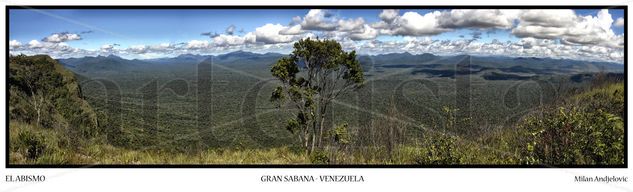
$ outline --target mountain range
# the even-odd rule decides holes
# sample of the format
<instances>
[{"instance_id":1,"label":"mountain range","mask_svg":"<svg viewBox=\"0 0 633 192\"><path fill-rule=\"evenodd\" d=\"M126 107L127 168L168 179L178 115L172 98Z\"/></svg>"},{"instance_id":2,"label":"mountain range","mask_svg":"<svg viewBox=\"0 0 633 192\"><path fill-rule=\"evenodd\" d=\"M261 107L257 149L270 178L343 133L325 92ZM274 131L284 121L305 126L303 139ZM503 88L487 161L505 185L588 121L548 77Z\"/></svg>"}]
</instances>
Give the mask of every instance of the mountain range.
<instances>
[{"instance_id":1,"label":"mountain range","mask_svg":"<svg viewBox=\"0 0 633 192\"><path fill-rule=\"evenodd\" d=\"M379 71L386 68L408 68L417 70L411 73L432 73L437 72L458 74L482 72L491 70L498 73L547 74L568 74L587 73L603 71L608 72L624 72L624 65L616 63L562 59L527 57L479 56L464 55L448 56L443 56L426 53L421 54L393 53L377 55L360 55L358 58L365 71ZM194 65L204 62L235 67L247 67L251 66L268 67L285 55L277 53L268 53L262 54L243 51L237 51L219 55L209 55L183 54L178 56L152 59L125 59L114 55L63 59L57 60L71 71L81 74L96 74L119 73L134 71L143 71L153 68L170 68Z\"/></svg>"}]
</instances>

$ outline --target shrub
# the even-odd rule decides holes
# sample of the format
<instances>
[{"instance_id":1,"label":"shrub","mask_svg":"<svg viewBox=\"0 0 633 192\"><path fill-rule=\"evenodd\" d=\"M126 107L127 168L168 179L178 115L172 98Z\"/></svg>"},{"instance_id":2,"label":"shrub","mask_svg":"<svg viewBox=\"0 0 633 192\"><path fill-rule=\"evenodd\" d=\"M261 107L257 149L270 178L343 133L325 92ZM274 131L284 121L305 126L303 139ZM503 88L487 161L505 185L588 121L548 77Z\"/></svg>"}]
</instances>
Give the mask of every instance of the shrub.
<instances>
[{"instance_id":1,"label":"shrub","mask_svg":"<svg viewBox=\"0 0 633 192\"><path fill-rule=\"evenodd\" d=\"M417 164L439 164L444 165L459 164L461 161L455 144L456 140L455 138L442 134L434 134L432 133L427 135L423 142L423 146L421 151L415 159Z\"/></svg>"},{"instance_id":2,"label":"shrub","mask_svg":"<svg viewBox=\"0 0 633 192\"><path fill-rule=\"evenodd\" d=\"M313 164L329 164L330 162L330 160L326 152L322 150L314 150L310 155L310 159Z\"/></svg>"},{"instance_id":3,"label":"shrub","mask_svg":"<svg viewBox=\"0 0 633 192\"><path fill-rule=\"evenodd\" d=\"M526 118L519 128L524 131L525 145L525 149L522 154L523 156L523 163L532 164L546 164L553 165L576 164L624 164L624 127L623 120L618 116L604 111L600 109L594 112L586 112L574 107L570 108L560 107L558 111L550 111L545 113L542 117L532 116Z\"/></svg>"},{"instance_id":4,"label":"shrub","mask_svg":"<svg viewBox=\"0 0 633 192\"><path fill-rule=\"evenodd\" d=\"M617 83L604 86L602 88L594 89L590 91L578 95L574 98L575 102L578 106L584 106L585 111L595 111L595 109L601 109L606 112L624 117L624 85L621 83Z\"/></svg>"},{"instance_id":5,"label":"shrub","mask_svg":"<svg viewBox=\"0 0 633 192\"><path fill-rule=\"evenodd\" d=\"M348 131L348 125L349 124L345 123L341 125L332 130L333 134L334 140L337 144L344 145L349 144L351 141L351 137Z\"/></svg>"}]
</instances>

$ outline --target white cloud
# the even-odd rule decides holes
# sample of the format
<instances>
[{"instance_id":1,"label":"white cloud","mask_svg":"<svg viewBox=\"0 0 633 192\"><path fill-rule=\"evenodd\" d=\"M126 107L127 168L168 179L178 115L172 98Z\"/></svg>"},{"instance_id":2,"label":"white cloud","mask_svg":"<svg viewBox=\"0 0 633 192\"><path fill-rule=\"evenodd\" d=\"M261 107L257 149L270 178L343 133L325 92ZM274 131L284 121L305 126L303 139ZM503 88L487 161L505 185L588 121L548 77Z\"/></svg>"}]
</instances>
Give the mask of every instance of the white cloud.
<instances>
[{"instance_id":1,"label":"white cloud","mask_svg":"<svg viewBox=\"0 0 633 192\"><path fill-rule=\"evenodd\" d=\"M296 16L292 17L292 20L291 25L300 24L302 21L302 17L300 16Z\"/></svg>"},{"instance_id":2,"label":"white cloud","mask_svg":"<svg viewBox=\"0 0 633 192\"><path fill-rule=\"evenodd\" d=\"M624 25L624 18L622 17L618 18L617 18L615 22L613 24L614 26L619 27L623 27Z\"/></svg>"},{"instance_id":3,"label":"white cloud","mask_svg":"<svg viewBox=\"0 0 633 192\"><path fill-rule=\"evenodd\" d=\"M355 40L367 40L374 39L377 37L378 33L378 31L370 26L366 24L363 26L362 32L356 33L352 33L349 35L350 39Z\"/></svg>"},{"instance_id":4,"label":"white cloud","mask_svg":"<svg viewBox=\"0 0 633 192\"><path fill-rule=\"evenodd\" d=\"M229 46L242 45L248 43L255 43L256 38L254 37L256 36L251 33L249 33L244 36L228 35L221 34L213 38L213 43L217 46Z\"/></svg>"},{"instance_id":5,"label":"white cloud","mask_svg":"<svg viewBox=\"0 0 633 192\"><path fill-rule=\"evenodd\" d=\"M12 49L16 49L22 46L21 42L20 42L16 40L11 40L9 43L9 48Z\"/></svg>"},{"instance_id":6,"label":"white cloud","mask_svg":"<svg viewBox=\"0 0 633 192\"><path fill-rule=\"evenodd\" d=\"M306 31L302 30L301 25L297 24L290 27L287 27L279 31L281 32L278 32L282 35L297 35L305 33L305 32Z\"/></svg>"},{"instance_id":7,"label":"white cloud","mask_svg":"<svg viewBox=\"0 0 633 192\"><path fill-rule=\"evenodd\" d=\"M383 10L379 15L379 18L383 21L387 23L389 23L393 22L393 20L397 18L399 14L399 10L391 9L385 9L387 10Z\"/></svg>"},{"instance_id":8,"label":"white cloud","mask_svg":"<svg viewBox=\"0 0 633 192\"><path fill-rule=\"evenodd\" d=\"M169 43L161 43L159 44L151 45L147 46L147 51L145 52L157 52L165 54L170 54L177 49L179 44Z\"/></svg>"},{"instance_id":9,"label":"white cloud","mask_svg":"<svg viewBox=\"0 0 633 192\"><path fill-rule=\"evenodd\" d=\"M105 53L114 53L121 50L121 49L116 48L120 46L120 44L114 43L112 44L105 44L100 47L98 51Z\"/></svg>"},{"instance_id":10,"label":"white cloud","mask_svg":"<svg viewBox=\"0 0 633 192\"><path fill-rule=\"evenodd\" d=\"M263 26L256 28L254 34L256 38L256 42L268 44L285 43L290 42L296 40L300 36L294 35L285 35L280 33L280 30L281 31L288 28L280 24L270 24L270 23Z\"/></svg>"},{"instance_id":11,"label":"white cloud","mask_svg":"<svg viewBox=\"0 0 633 192\"><path fill-rule=\"evenodd\" d=\"M81 40L81 38L79 34L77 34L64 32L62 33L55 33L49 36L42 39L43 42L58 43L75 40Z\"/></svg>"},{"instance_id":12,"label":"white cloud","mask_svg":"<svg viewBox=\"0 0 633 192\"><path fill-rule=\"evenodd\" d=\"M100 49L106 49L107 50L115 48L114 47L114 45L112 44L105 44L101 46Z\"/></svg>"},{"instance_id":13,"label":"white cloud","mask_svg":"<svg viewBox=\"0 0 633 192\"><path fill-rule=\"evenodd\" d=\"M611 28L613 20L607 9L599 11L597 16L584 16L578 15L572 10L527 10L522 12L519 17L520 19L518 26L512 30L512 34L521 37L531 37L543 39L558 39L565 44L594 45L613 47L623 47L623 35L616 35Z\"/></svg>"},{"instance_id":14,"label":"white cloud","mask_svg":"<svg viewBox=\"0 0 633 192\"><path fill-rule=\"evenodd\" d=\"M485 9L457 9L453 10L444 12L438 17L439 25L445 28L476 28L480 29L485 28L491 28L508 29L513 26L513 21L518 18L520 11L518 10L507 10Z\"/></svg>"},{"instance_id":15,"label":"white cloud","mask_svg":"<svg viewBox=\"0 0 633 192\"><path fill-rule=\"evenodd\" d=\"M149 47L146 45L133 45L131 46L127 49L127 50L132 53L137 54L144 54L148 52Z\"/></svg>"},{"instance_id":16,"label":"white cloud","mask_svg":"<svg viewBox=\"0 0 633 192\"><path fill-rule=\"evenodd\" d=\"M210 45L208 41L204 40L191 40L184 46L188 49L202 49L209 48Z\"/></svg>"},{"instance_id":17,"label":"white cloud","mask_svg":"<svg viewBox=\"0 0 633 192\"><path fill-rule=\"evenodd\" d=\"M519 14L520 24L527 24L536 26L551 27L568 27L573 25L577 21L578 17L573 10L563 9L555 9L551 10L551 9L546 10L532 9L524 10Z\"/></svg>"},{"instance_id":18,"label":"white cloud","mask_svg":"<svg viewBox=\"0 0 633 192\"><path fill-rule=\"evenodd\" d=\"M339 20L338 23L339 26L337 30L340 31L353 32L357 32L363 30L365 22L364 19L359 17L360 18L354 19L345 20L343 19Z\"/></svg>"},{"instance_id":19,"label":"white cloud","mask_svg":"<svg viewBox=\"0 0 633 192\"><path fill-rule=\"evenodd\" d=\"M113 44L104 44L106 45L102 45L100 48L100 51L103 52L104 52L108 53L113 51L115 47L115 45Z\"/></svg>"},{"instance_id":20,"label":"white cloud","mask_svg":"<svg viewBox=\"0 0 633 192\"><path fill-rule=\"evenodd\" d=\"M257 27L254 32L250 32L242 36L221 34L213 37L213 45L221 47L236 46L259 43L266 44L271 44L286 43L294 41L300 38L300 34L304 34L306 32L302 30L300 25L295 25L290 27L279 24L273 24L269 23L259 27ZM191 48L209 48L208 42L196 41L195 40L189 43Z\"/></svg>"},{"instance_id":21,"label":"white cloud","mask_svg":"<svg viewBox=\"0 0 633 192\"><path fill-rule=\"evenodd\" d=\"M379 54L408 52L415 54L431 53L441 55L469 54L472 55L497 55L515 57L545 57L584 60L608 61L615 62L623 62L623 53L621 48L612 48L600 46L570 45L561 44L549 39L525 38L512 42L513 41L502 42L495 40L488 42L482 42L470 39L442 40L433 40L429 37L405 37L403 41L381 41L375 40L362 43L355 49L359 52L365 54Z\"/></svg>"},{"instance_id":22,"label":"white cloud","mask_svg":"<svg viewBox=\"0 0 633 192\"><path fill-rule=\"evenodd\" d=\"M388 23L384 21L379 21L381 22L372 23L370 26L377 29L384 29L386 30L390 28L391 27L391 23Z\"/></svg>"},{"instance_id":23,"label":"white cloud","mask_svg":"<svg viewBox=\"0 0 633 192\"><path fill-rule=\"evenodd\" d=\"M175 45L171 43L161 43L157 45L150 46L150 48L155 49L161 50L173 48Z\"/></svg>"},{"instance_id":24,"label":"white cloud","mask_svg":"<svg viewBox=\"0 0 633 192\"><path fill-rule=\"evenodd\" d=\"M477 9L459 10L447 11L434 11L421 15L416 12L407 12L402 15L398 15L398 10L383 10L379 16L381 20L380 22L372 23L371 27L378 29L381 34L411 36L430 36L463 28L486 29L508 29L513 27L513 23L518 17L520 10L511 10Z\"/></svg>"},{"instance_id":25,"label":"white cloud","mask_svg":"<svg viewBox=\"0 0 633 192\"><path fill-rule=\"evenodd\" d=\"M339 19L332 17L327 17L327 12L316 9L310 11L300 22L303 30L330 31L335 31L348 32L349 37L353 39L361 39L360 33L364 35L362 39L366 39L368 35L372 36L375 29L378 34L409 36L431 36L461 28L477 28L508 29L512 27L520 12L519 10L468 10L434 11L422 15L416 12L407 12L399 16L399 10L384 10L377 16L382 20L369 25L373 30L365 31L366 27L364 18L348 19ZM294 17L293 23L298 22L300 18ZM328 32L326 35L332 36L332 32ZM287 32L281 32L287 34Z\"/></svg>"},{"instance_id":26,"label":"white cloud","mask_svg":"<svg viewBox=\"0 0 633 192\"><path fill-rule=\"evenodd\" d=\"M511 31L515 35L519 37L532 37L544 39L553 39L558 38L562 36L566 33L567 29L566 28L552 27L547 27L535 25L526 25L518 24L520 25L516 28Z\"/></svg>"},{"instance_id":27,"label":"white cloud","mask_svg":"<svg viewBox=\"0 0 633 192\"><path fill-rule=\"evenodd\" d=\"M298 16L292 18L291 26L286 27L279 32L280 35L299 35L304 34L309 31L315 31L319 32L319 36L336 40L343 40L348 37L355 40L373 39L378 35L378 31L365 23L365 19L361 17L345 19L346 18L337 18L333 16L326 10L312 9L302 18ZM285 37L284 40L295 40L302 37ZM278 41L265 41L265 43L278 42ZM260 35L258 35L258 42L262 42L260 39ZM389 10L385 10L386 14L390 12ZM383 17L390 17L388 14ZM279 41L282 42L288 42L286 41ZM397 16L397 11L395 13Z\"/></svg>"},{"instance_id":28,"label":"white cloud","mask_svg":"<svg viewBox=\"0 0 633 192\"><path fill-rule=\"evenodd\" d=\"M337 24L333 19L329 19L328 17L332 17L326 11L319 9L312 9L306 14L301 22L302 29L307 30L331 31L336 29L338 25Z\"/></svg>"},{"instance_id":29,"label":"white cloud","mask_svg":"<svg viewBox=\"0 0 633 192\"><path fill-rule=\"evenodd\" d=\"M43 48L44 46L44 44L36 40L32 40L28 43L28 47L33 49L36 48Z\"/></svg>"},{"instance_id":30,"label":"white cloud","mask_svg":"<svg viewBox=\"0 0 633 192\"><path fill-rule=\"evenodd\" d=\"M13 53L36 54L62 55L67 55L72 53L76 53L82 51L82 49L74 48L65 43L57 43L41 42L37 40L32 40L25 46L15 47L12 51Z\"/></svg>"},{"instance_id":31,"label":"white cloud","mask_svg":"<svg viewBox=\"0 0 633 192\"><path fill-rule=\"evenodd\" d=\"M332 40L339 41L339 42L342 41L346 40L350 33L346 32L336 31L329 31L327 32L323 32L319 33L318 37L320 38Z\"/></svg>"},{"instance_id":32,"label":"white cloud","mask_svg":"<svg viewBox=\"0 0 633 192\"><path fill-rule=\"evenodd\" d=\"M421 15L416 12L407 12L402 15L394 20L395 28L391 29L390 33L394 35L415 36L421 36L436 35L445 32L450 31L449 29L445 29L440 27L438 23L438 17L442 13L438 11L434 11L428 13L424 15Z\"/></svg>"}]
</instances>

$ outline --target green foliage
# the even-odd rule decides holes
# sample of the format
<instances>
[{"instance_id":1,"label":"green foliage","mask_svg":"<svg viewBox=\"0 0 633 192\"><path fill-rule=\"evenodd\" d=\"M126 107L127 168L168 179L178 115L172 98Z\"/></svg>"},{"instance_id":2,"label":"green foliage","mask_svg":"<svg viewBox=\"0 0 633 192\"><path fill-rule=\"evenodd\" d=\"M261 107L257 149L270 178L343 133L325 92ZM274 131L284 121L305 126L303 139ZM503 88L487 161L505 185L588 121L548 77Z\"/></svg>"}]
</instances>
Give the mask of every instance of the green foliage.
<instances>
[{"instance_id":1,"label":"green foliage","mask_svg":"<svg viewBox=\"0 0 633 192\"><path fill-rule=\"evenodd\" d=\"M310 159L311 163L316 164L328 164L330 163L330 159L327 153L323 150L314 150L310 155Z\"/></svg>"},{"instance_id":2,"label":"green foliage","mask_svg":"<svg viewBox=\"0 0 633 192\"><path fill-rule=\"evenodd\" d=\"M454 108L452 108L447 106L443 106L442 109L442 113L444 114L445 118L444 128L447 130L454 130L454 127L456 123L456 112L460 109Z\"/></svg>"},{"instance_id":3,"label":"green foliage","mask_svg":"<svg viewBox=\"0 0 633 192\"><path fill-rule=\"evenodd\" d=\"M61 75L55 72L55 63L50 58L44 57L29 57L22 55L17 56L11 56L9 59L9 77L8 82L10 86L11 94L10 100L11 110L11 118L34 122L44 127L52 127L52 116L48 115L54 108L54 103L53 98L58 95L63 95L67 93L62 90L58 90L58 86L63 88L63 79Z\"/></svg>"},{"instance_id":4,"label":"green foliage","mask_svg":"<svg viewBox=\"0 0 633 192\"><path fill-rule=\"evenodd\" d=\"M573 103L576 105L585 106L582 108L590 110L595 109L600 109L606 112L617 115L624 118L624 103L625 99L624 94L624 83L612 83L599 88L593 89L589 91L576 95L573 99Z\"/></svg>"},{"instance_id":5,"label":"green foliage","mask_svg":"<svg viewBox=\"0 0 633 192\"><path fill-rule=\"evenodd\" d=\"M624 161L624 128L622 119L615 115L600 110L590 113L581 111L576 108L569 109L561 107L557 112L547 112L542 118L536 117L529 117L518 127L526 131L525 135L527 138L524 155L526 164L548 164L552 165L565 164L622 164Z\"/></svg>"},{"instance_id":6,"label":"green foliage","mask_svg":"<svg viewBox=\"0 0 633 192\"><path fill-rule=\"evenodd\" d=\"M462 134L475 132L472 130L466 130L461 128L466 127L472 127L472 122L473 116L464 117L466 113L460 112L459 108L448 106L442 106L440 113L442 120L439 122L436 120L433 121L434 126L439 126L443 127L441 131L445 131L453 133L457 133Z\"/></svg>"},{"instance_id":7,"label":"green foliage","mask_svg":"<svg viewBox=\"0 0 633 192\"><path fill-rule=\"evenodd\" d=\"M417 164L430 165L428 164L450 165L461 164L460 157L457 147L455 143L456 139L450 136L442 134L429 133L422 142L422 148L420 152L417 156L415 160Z\"/></svg>"},{"instance_id":8,"label":"green foliage","mask_svg":"<svg viewBox=\"0 0 633 192\"><path fill-rule=\"evenodd\" d=\"M333 130L333 135L332 133L335 142L342 145L345 145L350 143L352 138L351 137L348 130L348 125L349 124L345 123L338 126L334 129Z\"/></svg>"},{"instance_id":9,"label":"green foliage","mask_svg":"<svg viewBox=\"0 0 633 192\"><path fill-rule=\"evenodd\" d=\"M96 125L96 115L90 106L81 97L80 89L72 73L66 70L54 60L47 56L29 56L19 55L9 57L10 72L9 75L9 84L11 92L10 103L10 109L11 119L19 120L36 124L46 128L61 128L65 129L69 137L76 138L89 138L94 137L97 132L95 129Z\"/></svg>"},{"instance_id":10,"label":"green foliage","mask_svg":"<svg viewBox=\"0 0 633 192\"><path fill-rule=\"evenodd\" d=\"M300 124L298 120L297 122L297 119L289 119L286 126L286 129L290 132L294 134L296 131L300 129ZM297 118L299 119L301 118Z\"/></svg>"},{"instance_id":11,"label":"green foliage","mask_svg":"<svg viewBox=\"0 0 633 192\"><path fill-rule=\"evenodd\" d=\"M114 121L121 121L119 120L115 120L116 116L110 116L103 112L97 112L97 116L99 120L99 124L100 132L105 133L105 138L108 143L113 145L122 147L128 145L130 141L127 134L123 132L122 128L121 128L119 123L115 123Z\"/></svg>"},{"instance_id":12,"label":"green foliage","mask_svg":"<svg viewBox=\"0 0 633 192\"><path fill-rule=\"evenodd\" d=\"M556 110L546 110L541 116L533 115L526 118L518 127L523 133L524 149L522 153L524 163L533 164L540 164L559 165L572 164L576 165L583 164L624 164L624 123L622 117L616 114L620 112L623 106L612 105L613 102L617 103L622 96L617 94L623 89L623 84L616 84L584 93L575 97L576 101L572 102L582 104L570 106L560 107Z\"/></svg>"}]
</instances>

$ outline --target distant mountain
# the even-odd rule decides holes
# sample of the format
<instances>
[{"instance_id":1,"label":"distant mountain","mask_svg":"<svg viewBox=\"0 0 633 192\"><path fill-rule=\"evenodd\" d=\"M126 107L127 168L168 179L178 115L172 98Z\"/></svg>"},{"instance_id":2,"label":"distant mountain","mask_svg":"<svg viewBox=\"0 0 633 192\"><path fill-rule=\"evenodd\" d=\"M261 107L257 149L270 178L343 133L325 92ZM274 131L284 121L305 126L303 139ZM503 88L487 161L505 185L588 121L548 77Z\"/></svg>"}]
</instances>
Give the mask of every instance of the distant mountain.
<instances>
[{"instance_id":1,"label":"distant mountain","mask_svg":"<svg viewBox=\"0 0 633 192\"><path fill-rule=\"evenodd\" d=\"M150 63L140 60L129 60L113 55L105 56L88 57L78 58L60 59L57 61L70 70L76 73L83 74L89 73L94 74L102 74L115 73L126 72L139 69L150 64Z\"/></svg>"},{"instance_id":2,"label":"distant mountain","mask_svg":"<svg viewBox=\"0 0 633 192\"><path fill-rule=\"evenodd\" d=\"M84 75L106 75L114 73L121 73L145 71L167 71L195 65L202 62L212 62L216 64L240 66L247 66L260 65L263 67L267 67L285 55L277 53L267 53L263 54L241 51L237 51L215 56L210 55L184 54L175 57L167 58L145 59L144 60L134 59L131 60L112 55L106 56L87 57L77 58L59 59L57 61L73 72Z\"/></svg>"},{"instance_id":3,"label":"distant mountain","mask_svg":"<svg viewBox=\"0 0 633 192\"><path fill-rule=\"evenodd\" d=\"M201 62L210 57L212 56L208 55L188 54L182 54L178 56L170 58L168 57L164 58L150 59L144 60L144 61L152 63L163 64L196 64Z\"/></svg>"},{"instance_id":4,"label":"distant mountain","mask_svg":"<svg viewBox=\"0 0 633 192\"><path fill-rule=\"evenodd\" d=\"M416 69L414 73L427 73L447 75L449 71L455 71L450 74L461 74L488 73L549 74L568 74L587 73L604 71L620 73L624 71L624 65L616 63L547 58L527 57L481 56L460 55L450 56L441 56L427 53L421 54L413 54L406 52L375 55L361 55L357 57L365 71L383 68L409 68ZM137 71L146 71L152 69L165 69L169 70L180 68L184 65L193 65L203 62L236 67L243 67L256 66L262 68L269 67L285 54L271 53L262 54L243 51L236 51L215 56L207 55L184 54L176 57L140 60L127 60L114 55L106 56L60 59L59 62L74 72L81 74L91 74L114 73Z\"/></svg>"},{"instance_id":5,"label":"distant mountain","mask_svg":"<svg viewBox=\"0 0 633 192\"><path fill-rule=\"evenodd\" d=\"M248 66L249 65L259 65L268 66L272 64L285 55L277 53L267 53L263 54L241 51L232 52L215 56L210 57L204 60L204 62L210 62L215 64L230 65Z\"/></svg>"},{"instance_id":6,"label":"distant mountain","mask_svg":"<svg viewBox=\"0 0 633 192\"><path fill-rule=\"evenodd\" d=\"M215 59L221 60L225 60L244 59L255 59L261 56L261 54L254 53L250 52L240 51L234 51L236 52L232 52L216 56Z\"/></svg>"},{"instance_id":7,"label":"distant mountain","mask_svg":"<svg viewBox=\"0 0 633 192\"><path fill-rule=\"evenodd\" d=\"M607 72L623 72L625 67L621 64L606 62L586 61L567 59L542 58L534 57L510 57L488 56L477 56L472 58L472 64L488 67L499 68L504 68L507 70L517 69L526 72L537 73L541 72L546 73L568 73L591 72L598 72L602 71Z\"/></svg>"},{"instance_id":8,"label":"distant mountain","mask_svg":"<svg viewBox=\"0 0 633 192\"><path fill-rule=\"evenodd\" d=\"M363 55L359 57L359 61L364 65L372 65L397 64L417 64L415 65L423 64L437 60L442 57L427 53L418 55L414 55L405 51L404 53L393 53L376 55L372 56L368 55Z\"/></svg>"},{"instance_id":9,"label":"distant mountain","mask_svg":"<svg viewBox=\"0 0 633 192\"><path fill-rule=\"evenodd\" d=\"M445 56L440 56L427 53L416 55L406 53L394 53L370 56L366 55L360 56L359 59L364 67L371 66L394 68L428 68L453 69L465 66L469 66L469 68L494 69L499 69L506 72L539 73L567 73L590 72L597 72L601 71L610 72L622 72L624 69L622 64L606 62L585 61L566 59L541 58L533 57L514 57L492 56L473 56L467 55Z\"/></svg>"}]
</instances>

